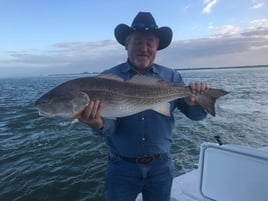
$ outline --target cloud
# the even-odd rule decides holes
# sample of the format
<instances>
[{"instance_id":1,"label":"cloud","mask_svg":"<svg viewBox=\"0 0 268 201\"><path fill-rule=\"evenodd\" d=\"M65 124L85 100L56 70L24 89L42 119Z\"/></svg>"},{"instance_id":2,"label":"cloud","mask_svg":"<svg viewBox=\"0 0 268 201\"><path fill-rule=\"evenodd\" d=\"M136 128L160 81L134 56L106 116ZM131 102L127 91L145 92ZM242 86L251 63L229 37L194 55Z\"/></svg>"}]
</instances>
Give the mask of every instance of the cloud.
<instances>
[{"instance_id":1,"label":"cloud","mask_svg":"<svg viewBox=\"0 0 268 201\"><path fill-rule=\"evenodd\" d=\"M256 30L264 29L268 29L268 19L256 19L258 20L254 20L250 22L250 25L252 25L248 28L251 30L253 30L258 29Z\"/></svg>"},{"instance_id":2,"label":"cloud","mask_svg":"<svg viewBox=\"0 0 268 201\"><path fill-rule=\"evenodd\" d=\"M254 28L242 30L240 28L228 25L215 29L216 32L209 37L191 40L186 40L174 41L170 47L159 54L158 61L174 67L175 68L182 68L189 67L193 68L200 67L233 66L249 65L268 64L268 59L266 55L268 55L268 27L264 28L264 23L251 22L251 23L262 25Z\"/></svg>"},{"instance_id":3,"label":"cloud","mask_svg":"<svg viewBox=\"0 0 268 201\"><path fill-rule=\"evenodd\" d=\"M211 26L212 34L208 37L189 40L181 40L173 41L171 45L167 48L158 52L156 62L160 64L175 68L231 66L249 65L268 64L268 19L260 19L250 22L250 26L244 29L231 25L225 25L221 27ZM54 44L47 50L30 50L9 52L9 60L0 60L1 76L14 73L24 73L24 75L33 75L63 73L100 72L110 67L126 61L127 54L123 46L119 45L115 40L104 40L94 42L86 41L82 41L59 43Z\"/></svg>"},{"instance_id":4,"label":"cloud","mask_svg":"<svg viewBox=\"0 0 268 201\"><path fill-rule=\"evenodd\" d=\"M71 42L59 43L55 44L48 50L36 52L28 51L16 51L10 52L11 59L3 61L0 61L0 66L2 62L6 65L11 64L15 64L25 66L45 67L52 66L58 67L65 66L72 66L75 64L80 67L83 66L88 66L90 69L90 65L97 67L98 66L103 67L106 63L102 62L111 58L115 63L123 57L124 53L121 49L119 45L113 40L104 40L106 41L90 42Z\"/></svg>"},{"instance_id":5,"label":"cloud","mask_svg":"<svg viewBox=\"0 0 268 201\"><path fill-rule=\"evenodd\" d=\"M191 4L189 4L187 5L182 9L186 12L187 10L188 12L188 10L191 6Z\"/></svg>"},{"instance_id":6,"label":"cloud","mask_svg":"<svg viewBox=\"0 0 268 201\"><path fill-rule=\"evenodd\" d=\"M209 27L209 28L215 31L215 33L209 37L229 37L234 36L240 34L240 28L232 25L225 25L221 27L211 27L213 28Z\"/></svg>"},{"instance_id":7,"label":"cloud","mask_svg":"<svg viewBox=\"0 0 268 201\"><path fill-rule=\"evenodd\" d=\"M207 5L203 8L202 12L208 14L210 13L212 8L217 2L217 0L204 0L204 4L205 4Z\"/></svg>"},{"instance_id":8,"label":"cloud","mask_svg":"<svg viewBox=\"0 0 268 201\"><path fill-rule=\"evenodd\" d=\"M252 5L249 9L258 9L264 7L265 4L263 3L256 3Z\"/></svg>"},{"instance_id":9,"label":"cloud","mask_svg":"<svg viewBox=\"0 0 268 201\"><path fill-rule=\"evenodd\" d=\"M250 26L243 30L239 27L231 25L224 25L220 27L212 26L211 25L207 28L212 31L213 31L213 34L210 35L209 38L224 37L234 37L245 36L260 37L264 38L267 37L268 25L268 20L266 19L257 19L259 20L254 20L250 22L249 23Z\"/></svg>"}]
</instances>

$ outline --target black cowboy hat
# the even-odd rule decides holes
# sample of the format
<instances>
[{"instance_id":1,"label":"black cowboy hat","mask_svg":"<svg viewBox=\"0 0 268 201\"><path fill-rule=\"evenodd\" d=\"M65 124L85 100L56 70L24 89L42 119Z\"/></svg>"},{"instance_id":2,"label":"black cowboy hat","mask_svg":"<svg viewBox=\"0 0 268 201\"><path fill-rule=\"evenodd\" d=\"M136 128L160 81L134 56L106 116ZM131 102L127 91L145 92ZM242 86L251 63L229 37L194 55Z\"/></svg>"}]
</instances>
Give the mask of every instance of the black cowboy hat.
<instances>
[{"instance_id":1,"label":"black cowboy hat","mask_svg":"<svg viewBox=\"0 0 268 201\"><path fill-rule=\"evenodd\" d=\"M160 27L159 29L151 13L149 12L139 12L133 21L131 27L125 24L120 24L115 28L114 33L116 39L121 45L125 46L125 41L127 36L133 32L136 31L148 31L154 33L159 39L159 43L158 50L164 49L165 48L171 43L172 37L172 32L171 28L167 27Z\"/></svg>"}]
</instances>

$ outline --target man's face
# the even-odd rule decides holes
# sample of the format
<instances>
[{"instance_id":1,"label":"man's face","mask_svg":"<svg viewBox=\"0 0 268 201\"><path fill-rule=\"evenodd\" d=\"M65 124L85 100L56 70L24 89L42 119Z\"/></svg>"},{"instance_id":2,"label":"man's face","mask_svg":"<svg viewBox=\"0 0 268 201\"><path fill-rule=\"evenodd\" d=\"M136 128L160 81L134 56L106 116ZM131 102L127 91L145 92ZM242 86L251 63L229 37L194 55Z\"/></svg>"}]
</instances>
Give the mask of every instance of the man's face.
<instances>
[{"instance_id":1,"label":"man's face","mask_svg":"<svg viewBox=\"0 0 268 201\"><path fill-rule=\"evenodd\" d=\"M147 32L133 32L126 40L126 49L128 52L128 57L131 63L136 69L138 72L142 73L146 73L147 71L152 65L155 59L156 54L158 46L158 39L153 33Z\"/></svg>"}]
</instances>

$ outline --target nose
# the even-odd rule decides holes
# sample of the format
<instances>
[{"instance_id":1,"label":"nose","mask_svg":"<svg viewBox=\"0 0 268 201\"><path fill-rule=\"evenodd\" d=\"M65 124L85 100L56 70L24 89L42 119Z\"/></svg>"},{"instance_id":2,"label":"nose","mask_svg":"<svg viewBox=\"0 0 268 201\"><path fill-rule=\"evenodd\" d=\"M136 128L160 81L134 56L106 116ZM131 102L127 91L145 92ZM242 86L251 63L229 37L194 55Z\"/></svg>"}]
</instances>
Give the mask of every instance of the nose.
<instances>
[{"instance_id":1,"label":"nose","mask_svg":"<svg viewBox=\"0 0 268 201\"><path fill-rule=\"evenodd\" d=\"M140 49L145 52L148 50L148 47L146 43L145 42L141 44Z\"/></svg>"}]
</instances>

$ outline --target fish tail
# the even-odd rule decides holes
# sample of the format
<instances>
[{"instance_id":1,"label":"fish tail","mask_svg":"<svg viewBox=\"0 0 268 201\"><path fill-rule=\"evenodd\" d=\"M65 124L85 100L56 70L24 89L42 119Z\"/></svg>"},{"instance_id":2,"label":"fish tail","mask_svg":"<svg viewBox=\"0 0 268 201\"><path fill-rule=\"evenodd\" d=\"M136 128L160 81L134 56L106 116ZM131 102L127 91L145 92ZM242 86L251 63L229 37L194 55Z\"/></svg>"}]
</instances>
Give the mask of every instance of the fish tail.
<instances>
[{"instance_id":1,"label":"fish tail","mask_svg":"<svg viewBox=\"0 0 268 201\"><path fill-rule=\"evenodd\" d=\"M227 94L229 93L221 89L216 89L210 88L209 91L203 94L198 96L196 100L196 102L210 114L213 116L217 115L216 114L215 109L215 103L217 99L218 98Z\"/></svg>"}]
</instances>

